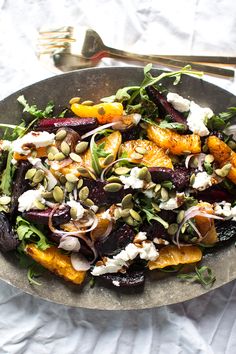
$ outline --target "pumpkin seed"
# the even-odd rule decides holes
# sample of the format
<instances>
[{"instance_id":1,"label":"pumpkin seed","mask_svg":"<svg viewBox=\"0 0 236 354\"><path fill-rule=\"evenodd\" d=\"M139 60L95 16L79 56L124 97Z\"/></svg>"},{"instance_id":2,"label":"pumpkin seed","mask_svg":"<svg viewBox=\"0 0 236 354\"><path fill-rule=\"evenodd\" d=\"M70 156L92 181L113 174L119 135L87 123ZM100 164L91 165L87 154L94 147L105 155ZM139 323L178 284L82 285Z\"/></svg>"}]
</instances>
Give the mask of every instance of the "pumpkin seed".
<instances>
[{"instance_id":1,"label":"pumpkin seed","mask_svg":"<svg viewBox=\"0 0 236 354\"><path fill-rule=\"evenodd\" d=\"M89 188L86 186L82 188L79 192L79 199L84 201L85 200L88 198L89 194Z\"/></svg>"},{"instance_id":2,"label":"pumpkin seed","mask_svg":"<svg viewBox=\"0 0 236 354\"><path fill-rule=\"evenodd\" d=\"M75 153L73 153L73 152L69 154L70 158L74 161L80 163L82 160L80 156Z\"/></svg>"},{"instance_id":3,"label":"pumpkin seed","mask_svg":"<svg viewBox=\"0 0 236 354\"><path fill-rule=\"evenodd\" d=\"M80 167L77 168L77 171L82 175L87 175L88 174L88 170L85 168L80 166Z\"/></svg>"},{"instance_id":4,"label":"pumpkin seed","mask_svg":"<svg viewBox=\"0 0 236 354\"><path fill-rule=\"evenodd\" d=\"M132 197L133 198L132 194L127 194L122 200L121 204L123 209L127 209L126 208L128 204L129 206L132 201Z\"/></svg>"},{"instance_id":5,"label":"pumpkin seed","mask_svg":"<svg viewBox=\"0 0 236 354\"><path fill-rule=\"evenodd\" d=\"M130 209L127 208L120 211L120 216L124 218L128 217L130 214Z\"/></svg>"},{"instance_id":6,"label":"pumpkin seed","mask_svg":"<svg viewBox=\"0 0 236 354\"><path fill-rule=\"evenodd\" d=\"M91 199L87 198L87 199L83 201L84 205L88 207L90 207L94 205L94 203Z\"/></svg>"},{"instance_id":7,"label":"pumpkin seed","mask_svg":"<svg viewBox=\"0 0 236 354\"><path fill-rule=\"evenodd\" d=\"M69 193L72 192L75 187L75 184L67 181L65 184L65 187L66 189Z\"/></svg>"},{"instance_id":8,"label":"pumpkin seed","mask_svg":"<svg viewBox=\"0 0 236 354\"><path fill-rule=\"evenodd\" d=\"M70 99L69 104L71 105L75 103L79 103L81 99L80 97L74 97Z\"/></svg>"},{"instance_id":9,"label":"pumpkin seed","mask_svg":"<svg viewBox=\"0 0 236 354\"><path fill-rule=\"evenodd\" d=\"M2 205L6 205L10 203L11 202L11 198L8 196L3 196L1 197L0 198L0 204Z\"/></svg>"},{"instance_id":10,"label":"pumpkin seed","mask_svg":"<svg viewBox=\"0 0 236 354\"><path fill-rule=\"evenodd\" d=\"M159 192L161 188L161 184L156 184L155 189L154 187L154 192L157 193Z\"/></svg>"},{"instance_id":11,"label":"pumpkin seed","mask_svg":"<svg viewBox=\"0 0 236 354\"><path fill-rule=\"evenodd\" d=\"M63 201L64 197L64 193L62 189L58 186L56 186L53 190L53 196L55 200L55 201L59 203Z\"/></svg>"},{"instance_id":12,"label":"pumpkin seed","mask_svg":"<svg viewBox=\"0 0 236 354\"><path fill-rule=\"evenodd\" d=\"M62 140L66 137L67 133L68 132L64 129L59 129L61 130L58 130L55 136L55 139L58 140Z\"/></svg>"},{"instance_id":13,"label":"pumpkin seed","mask_svg":"<svg viewBox=\"0 0 236 354\"><path fill-rule=\"evenodd\" d=\"M105 159L103 162L104 165L106 166L110 164L114 161L115 158L113 154L109 154Z\"/></svg>"},{"instance_id":14,"label":"pumpkin seed","mask_svg":"<svg viewBox=\"0 0 236 354\"><path fill-rule=\"evenodd\" d=\"M25 179L27 179L31 180L34 176L37 170L34 168L32 168L28 170L25 175Z\"/></svg>"},{"instance_id":15,"label":"pumpkin seed","mask_svg":"<svg viewBox=\"0 0 236 354\"><path fill-rule=\"evenodd\" d=\"M83 185L83 179L79 179L78 183L77 184L77 189L80 189Z\"/></svg>"},{"instance_id":16,"label":"pumpkin seed","mask_svg":"<svg viewBox=\"0 0 236 354\"><path fill-rule=\"evenodd\" d=\"M143 158L143 155L135 152L133 152L130 157L132 158L130 159L139 160Z\"/></svg>"},{"instance_id":17,"label":"pumpkin seed","mask_svg":"<svg viewBox=\"0 0 236 354\"><path fill-rule=\"evenodd\" d=\"M66 156L61 152L57 153L54 155L54 160L59 161L63 161L61 160L65 159Z\"/></svg>"},{"instance_id":18,"label":"pumpkin seed","mask_svg":"<svg viewBox=\"0 0 236 354\"><path fill-rule=\"evenodd\" d=\"M54 153L53 155L50 151L50 153L48 153L48 160L53 161L54 159Z\"/></svg>"},{"instance_id":19,"label":"pumpkin seed","mask_svg":"<svg viewBox=\"0 0 236 354\"><path fill-rule=\"evenodd\" d=\"M205 162L210 164L211 163L214 161L214 156L210 154L209 154L205 156Z\"/></svg>"},{"instance_id":20,"label":"pumpkin seed","mask_svg":"<svg viewBox=\"0 0 236 354\"><path fill-rule=\"evenodd\" d=\"M107 192L117 192L122 189L122 185L118 183L109 183L102 188Z\"/></svg>"},{"instance_id":21,"label":"pumpkin seed","mask_svg":"<svg viewBox=\"0 0 236 354\"><path fill-rule=\"evenodd\" d=\"M135 210L131 209L130 211L130 215L131 215L133 219L139 222L142 220L139 214Z\"/></svg>"},{"instance_id":22,"label":"pumpkin seed","mask_svg":"<svg viewBox=\"0 0 236 354\"><path fill-rule=\"evenodd\" d=\"M42 210L46 209L46 206L38 200L36 199L34 202L35 207L40 210Z\"/></svg>"},{"instance_id":23,"label":"pumpkin seed","mask_svg":"<svg viewBox=\"0 0 236 354\"><path fill-rule=\"evenodd\" d=\"M124 218L124 220L128 225L133 226L134 226L135 223L133 218L131 216L127 216L129 217Z\"/></svg>"},{"instance_id":24,"label":"pumpkin seed","mask_svg":"<svg viewBox=\"0 0 236 354\"><path fill-rule=\"evenodd\" d=\"M108 182L115 182L120 183L120 178L116 176L112 176L108 178L107 181Z\"/></svg>"},{"instance_id":25,"label":"pumpkin seed","mask_svg":"<svg viewBox=\"0 0 236 354\"><path fill-rule=\"evenodd\" d=\"M119 167L114 170L114 172L118 175L124 175L128 173L131 169L123 166L124 167Z\"/></svg>"},{"instance_id":26,"label":"pumpkin seed","mask_svg":"<svg viewBox=\"0 0 236 354\"><path fill-rule=\"evenodd\" d=\"M194 184L195 180L195 174L192 174L190 178L190 185L192 186Z\"/></svg>"},{"instance_id":27,"label":"pumpkin seed","mask_svg":"<svg viewBox=\"0 0 236 354\"><path fill-rule=\"evenodd\" d=\"M94 102L91 100L86 100L80 103L83 105L90 106L94 105Z\"/></svg>"},{"instance_id":28,"label":"pumpkin seed","mask_svg":"<svg viewBox=\"0 0 236 354\"><path fill-rule=\"evenodd\" d=\"M215 172L218 176L222 177L226 177L228 174L232 166L233 165L229 163L225 165L220 169L216 169Z\"/></svg>"},{"instance_id":29,"label":"pumpkin seed","mask_svg":"<svg viewBox=\"0 0 236 354\"><path fill-rule=\"evenodd\" d=\"M44 179L45 173L43 170L37 170L33 178L33 182L35 183L39 183Z\"/></svg>"},{"instance_id":30,"label":"pumpkin seed","mask_svg":"<svg viewBox=\"0 0 236 354\"><path fill-rule=\"evenodd\" d=\"M70 148L69 144L65 141L64 140L61 144L60 148L61 148L62 153L66 156L68 156L70 153Z\"/></svg>"},{"instance_id":31,"label":"pumpkin seed","mask_svg":"<svg viewBox=\"0 0 236 354\"><path fill-rule=\"evenodd\" d=\"M60 152L59 151L55 146L51 146L49 147L48 147L47 151L48 155L50 153L54 155Z\"/></svg>"},{"instance_id":32,"label":"pumpkin seed","mask_svg":"<svg viewBox=\"0 0 236 354\"><path fill-rule=\"evenodd\" d=\"M167 230L167 233L170 235L175 235L178 230L178 224L174 223L172 224L170 224Z\"/></svg>"},{"instance_id":33,"label":"pumpkin seed","mask_svg":"<svg viewBox=\"0 0 236 354\"><path fill-rule=\"evenodd\" d=\"M136 152L142 155L143 155L147 153L147 150L145 148L137 146L135 149Z\"/></svg>"},{"instance_id":34,"label":"pumpkin seed","mask_svg":"<svg viewBox=\"0 0 236 354\"><path fill-rule=\"evenodd\" d=\"M70 215L73 220L76 220L77 218L77 208L75 207L71 207L70 211Z\"/></svg>"},{"instance_id":35,"label":"pumpkin seed","mask_svg":"<svg viewBox=\"0 0 236 354\"><path fill-rule=\"evenodd\" d=\"M114 211L114 216L116 220L120 218L121 216L121 209L120 208L116 208Z\"/></svg>"},{"instance_id":36,"label":"pumpkin seed","mask_svg":"<svg viewBox=\"0 0 236 354\"><path fill-rule=\"evenodd\" d=\"M167 201L169 199L169 195L167 190L163 187L161 189L161 197L162 201Z\"/></svg>"},{"instance_id":37,"label":"pumpkin seed","mask_svg":"<svg viewBox=\"0 0 236 354\"><path fill-rule=\"evenodd\" d=\"M78 177L76 176L72 173L69 173L65 175L66 180L69 182L74 183L78 181Z\"/></svg>"},{"instance_id":38,"label":"pumpkin seed","mask_svg":"<svg viewBox=\"0 0 236 354\"><path fill-rule=\"evenodd\" d=\"M183 210L182 210L178 213L177 218L177 223L180 224L183 220L185 215L185 211Z\"/></svg>"},{"instance_id":39,"label":"pumpkin seed","mask_svg":"<svg viewBox=\"0 0 236 354\"><path fill-rule=\"evenodd\" d=\"M76 153L79 154L83 153L88 147L88 142L84 141L80 142L76 145L75 150Z\"/></svg>"},{"instance_id":40,"label":"pumpkin seed","mask_svg":"<svg viewBox=\"0 0 236 354\"><path fill-rule=\"evenodd\" d=\"M103 107L99 107L97 111L99 115L105 115L106 112L104 108Z\"/></svg>"}]
</instances>

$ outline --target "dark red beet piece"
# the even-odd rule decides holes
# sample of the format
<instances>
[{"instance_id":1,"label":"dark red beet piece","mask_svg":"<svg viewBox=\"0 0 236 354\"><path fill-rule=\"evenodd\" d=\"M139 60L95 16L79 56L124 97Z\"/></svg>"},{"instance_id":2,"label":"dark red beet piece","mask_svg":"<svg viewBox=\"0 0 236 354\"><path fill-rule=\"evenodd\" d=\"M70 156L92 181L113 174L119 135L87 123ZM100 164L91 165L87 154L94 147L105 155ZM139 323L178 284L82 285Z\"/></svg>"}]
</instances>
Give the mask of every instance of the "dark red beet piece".
<instances>
[{"instance_id":1,"label":"dark red beet piece","mask_svg":"<svg viewBox=\"0 0 236 354\"><path fill-rule=\"evenodd\" d=\"M0 214L0 251L5 252L3 253L10 251L15 250L19 244L19 241L16 234L14 232L6 215L7 214L1 213Z\"/></svg>"},{"instance_id":2,"label":"dark red beet piece","mask_svg":"<svg viewBox=\"0 0 236 354\"><path fill-rule=\"evenodd\" d=\"M98 122L96 118L81 118L74 117L70 118L44 118L40 120L37 127L35 128L36 130L45 131L55 132L58 128L65 127L71 128L73 129L80 134L83 134L91 130L96 128L98 126Z\"/></svg>"},{"instance_id":3,"label":"dark red beet piece","mask_svg":"<svg viewBox=\"0 0 236 354\"><path fill-rule=\"evenodd\" d=\"M48 225L49 217L52 211L52 208L48 208L44 210L32 210L24 212L23 211L22 217L31 222L33 222L37 224ZM52 219L54 227L61 224L66 223L71 219L70 212L70 208L67 204L61 209L57 209L53 215Z\"/></svg>"},{"instance_id":4,"label":"dark red beet piece","mask_svg":"<svg viewBox=\"0 0 236 354\"><path fill-rule=\"evenodd\" d=\"M134 287L139 286L139 287L144 285L145 279L144 272L142 271L134 271L132 272L128 271L124 274L120 273L113 273L101 275L99 278L103 279L107 284L110 284L117 287Z\"/></svg>"},{"instance_id":5,"label":"dark red beet piece","mask_svg":"<svg viewBox=\"0 0 236 354\"><path fill-rule=\"evenodd\" d=\"M160 112L163 116L168 115L171 117L174 122L177 122L185 125L186 129L188 129L187 125L186 120L183 114L182 114L173 108L173 107L161 93L156 89L152 86L147 86L146 91L149 97L158 107Z\"/></svg>"},{"instance_id":6,"label":"dark red beet piece","mask_svg":"<svg viewBox=\"0 0 236 354\"><path fill-rule=\"evenodd\" d=\"M131 227L127 226L129 225L124 224L119 228L115 230L109 235L105 238L96 242L95 246L98 252L101 256L111 256L115 255L125 248L129 243L133 241L135 234Z\"/></svg>"}]
</instances>

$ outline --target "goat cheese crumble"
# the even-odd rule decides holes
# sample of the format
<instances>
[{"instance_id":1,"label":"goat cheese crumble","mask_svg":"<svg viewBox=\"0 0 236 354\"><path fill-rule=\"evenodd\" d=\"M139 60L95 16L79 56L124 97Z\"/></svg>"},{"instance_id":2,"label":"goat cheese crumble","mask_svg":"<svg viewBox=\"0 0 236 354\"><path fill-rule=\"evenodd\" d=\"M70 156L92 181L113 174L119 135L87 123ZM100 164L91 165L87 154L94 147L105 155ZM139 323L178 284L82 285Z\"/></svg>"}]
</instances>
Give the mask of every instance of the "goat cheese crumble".
<instances>
[{"instance_id":1,"label":"goat cheese crumble","mask_svg":"<svg viewBox=\"0 0 236 354\"><path fill-rule=\"evenodd\" d=\"M182 113L185 112L189 111L190 107L190 101L175 93L171 92L170 91L167 95L167 101L172 104L173 107L178 111Z\"/></svg>"},{"instance_id":2,"label":"goat cheese crumble","mask_svg":"<svg viewBox=\"0 0 236 354\"><path fill-rule=\"evenodd\" d=\"M211 176L207 174L207 172L203 171L205 172L199 172L195 175L195 179L193 184L192 187L192 188L196 189L200 191L202 191L206 189L212 185Z\"/></svg>"},{"instance_id":3,"label":"goat cheese crumble","mask_svg":"<svg viewBox=\"0 0 236 354\"><path fill-rule=\"evenodd\" d=\"M141 169L137 167L133 167L130 172L130 176L120 176L120 179L121 181L124 185L124 189L127 189L131 187L133 189L139 189L143 188L144 184L144 181L138 178L139 171L141 170Z\"/></svg>"}]
</instances>

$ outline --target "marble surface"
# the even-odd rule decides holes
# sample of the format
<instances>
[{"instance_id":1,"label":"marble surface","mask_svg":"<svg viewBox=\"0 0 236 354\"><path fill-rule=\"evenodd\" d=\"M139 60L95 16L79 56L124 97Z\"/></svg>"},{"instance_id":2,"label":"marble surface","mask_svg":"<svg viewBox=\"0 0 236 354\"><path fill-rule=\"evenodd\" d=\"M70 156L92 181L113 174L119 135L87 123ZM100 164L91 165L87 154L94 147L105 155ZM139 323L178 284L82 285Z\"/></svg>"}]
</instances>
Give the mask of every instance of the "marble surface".
<instances>
[{"instance_id":1,"label":"marble surface","mask_svg":"<svg viewBox=\"0 0 236 354\"><path fill-rule=\"evenodd\" d=\"M183 303L150 310L119 312L96 311L70 308L37 299L23 293L0 281L0 352L10 354L53 353L110 353L122 354L141 353L205 353L235 353L236 349L235 329L236 305L236 286L234 282L193 300ZM158 1L145 0L141 1L75 0L0 0L0 80L1 84L0 99L25 86L55 74L42 67L35 54L38 29L44 27L54 27L71 24L79 28L83 26L94 28L103 37L105 44L143 53L156 53L161 52L195 54L201 53L229 55L236 55L235 50L236 35L235 30L236 17L234 0L213 1L199 0ZM236 94L236 81L206 76L206 80L210 81ZM125 62L108 59L103 59L98 66L119 65L126 65Z\"/></svg>"}]
</instances>

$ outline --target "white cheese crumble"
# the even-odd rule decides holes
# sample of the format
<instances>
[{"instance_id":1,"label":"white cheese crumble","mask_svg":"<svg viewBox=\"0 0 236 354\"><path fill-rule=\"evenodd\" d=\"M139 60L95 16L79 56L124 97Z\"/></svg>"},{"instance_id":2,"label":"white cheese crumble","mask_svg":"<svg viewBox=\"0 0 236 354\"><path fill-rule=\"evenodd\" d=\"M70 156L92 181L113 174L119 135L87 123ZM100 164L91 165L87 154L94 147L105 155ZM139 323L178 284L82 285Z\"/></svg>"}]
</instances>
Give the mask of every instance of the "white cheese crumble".
<instances>
[{"instance_id":1,"label":"white cheese crumble","mask_svg":"<svg viewBox=\"0 0 236 354\"><path fill-rule=\"evenodd\" d=\"M194 133L199 135L200 136L205 136L209 135L209 131L207 127L206 126L207 120L211 118L214 114L212 110L210 108L206 107L205 108L201 107L193 101L191 101L189 114L187 118L187 123L190 130Z\"/></svg>"},{"instance_id":2,"label":"white cheese crumble","mask_svg":"<svg viewBox=\"0 0 236 354\"><path fill-rule=\"evenodd\" d=\"M195 179L193 184L192 187L192 188L196 189L200 191L202 191L206 189L212 185L211 176L207 174L207 172L203 171L205 172L199 172L195 175Z\"/></svg>"},{"instance_id":3,"label":"white cheese crumble","mask_svg":"<svg viewBox=\"0 0 236 354\"><path fill-rule=\"evenodd\" d=\"M178 111L182 113L182 112L186 112L189 111L190 107L190 101L175 93L169 92L167 95L167 101L172 104L173 107Z\"/></svg>"},{"instance_id":4,"label":"white cheese crumble","mask_svg":"<svg viewBox=\"0 0 236 354\"><path fill-rule=\"evenodd\" d=\"M119 271L124 266L129 267L128 261L135 259L139 255L141 259L149 260L153 261L158 258L159 254L152 242L143 241L140 248L136 246L132 243L128 244L125 249L112 258L106 258L106 263L103 265L95 266L91 273L92 275L97 276L104 274L111 273L115 273Z\"/></svg>"},{"instance_id":5,"label":"white cheese crumble","mask_svg":"<svg viewBox=\"0 0 236 354\"><path fill-rule=\"evenodd\" d=\"M42 193L44 190L43 186L38 189L34 190L29 190L25 192L19 197L18 202L18 210L21 212L28 211L31 209L37 209L37 207L35 204L36 201L40 202L44 204L45 203L45 199L42 197Z\"/></svg>"},{"instance_id":6,"label":"white cheese crumble","mask_svg":"<svg viewBox=\"0 0 236 354\"><path fill-rule=\"evenodd\" d=\"M131 187L133 189L139 189L143 188L144 184L144 181L138 178L138 174L141 169L137 167L133 167L130 172L130 176L120 176L121 183L122 182L124 185L124 189L127 189Z\"/></svg>"},{"instance_id":7,"label":"white cheese crumble","mask_svg":"<svg viewBox=\"0 0 236 354\"><path fill-rule=\"evenodd\" d=\"M84 214L85 209L83 207L80 203L75 201L76 200L72 200L68 202L67 201L67 206L68 204L71 208L75 208L76 212L76 219L78 220L82 218Z\"/></svg>"},{"instance_id":8,"label":"white cheese crumble","mask_svg":"<svg viewBox=\"0 0 236 354\"><path fill-rule=\"evenodd\" d=\"M101 218L103 219L112 220L112 218L110 214L110 210L108 209L102 213Z\"/></svg>"},{"instance_id":9,"label":"white cheese crumble","mask_svg":"<svg viewBox=\"0 0 236 354\"><path fill-rule=\"evenodd\" d=\"M44 131L43 132L31 131L25 135L21 138L17 139L11 143L14 151L20 154L27 155L30 151L30 145L33 144L36 148L45 147L53 144L54 142L55 134Z\"/></svg>"}]
</instances>

